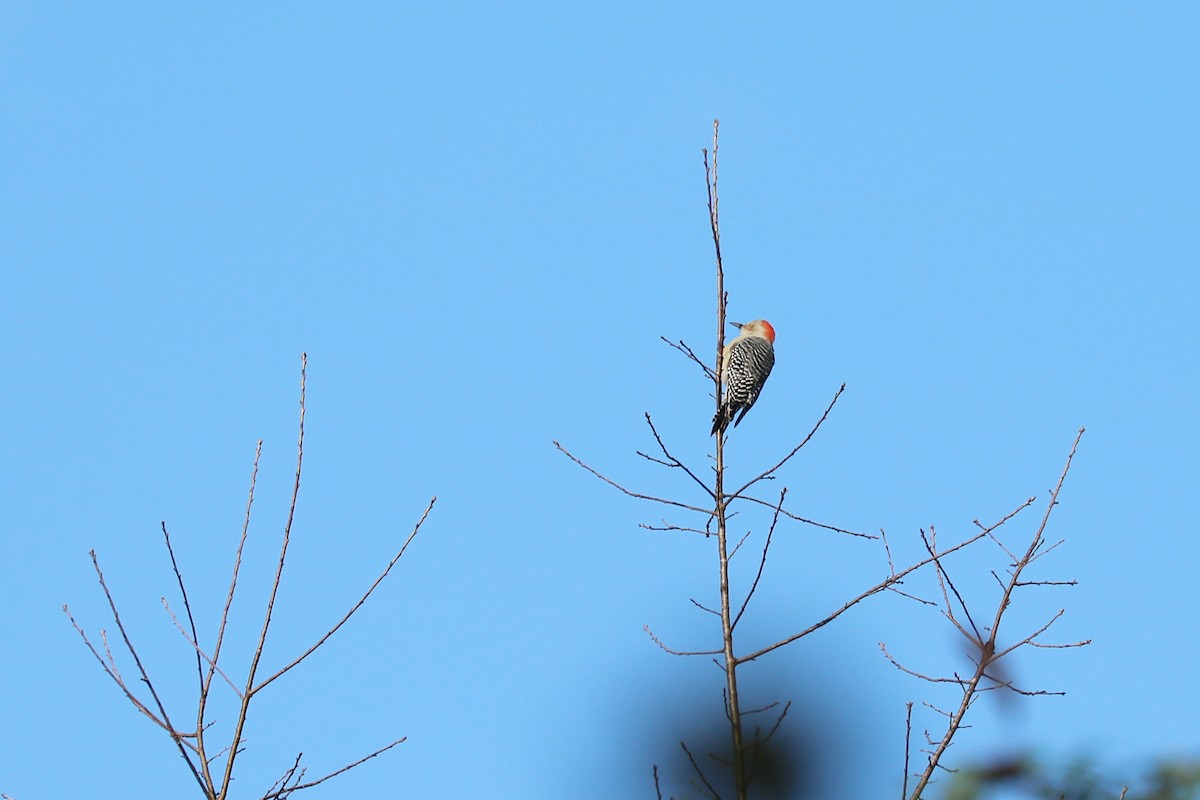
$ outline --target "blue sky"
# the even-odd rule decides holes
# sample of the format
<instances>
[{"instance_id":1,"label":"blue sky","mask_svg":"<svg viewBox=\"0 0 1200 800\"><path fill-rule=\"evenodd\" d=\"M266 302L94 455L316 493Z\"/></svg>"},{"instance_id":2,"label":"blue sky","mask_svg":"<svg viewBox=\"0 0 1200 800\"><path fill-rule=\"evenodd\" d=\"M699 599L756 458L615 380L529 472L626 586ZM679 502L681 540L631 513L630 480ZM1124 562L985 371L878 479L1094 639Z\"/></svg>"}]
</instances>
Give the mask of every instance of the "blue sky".
<instances>
[{"instance_id":1,"label":"blue sky","mask_svg":"<svg viewBox=\"0 0 1200 800\"><path fill-rule=\"evenodd\" d=\"M553 449L552 438L614 477L649 492L695 499L688 484L633 455L654 445L641 416L649 410L678 456L704 468L712 404L698 370L660 342L661 334L711 352L713 282L700 153L720 117L723 240L732 318L769 318L778 332L776 368L759 404L730 440L731 474L747 476L800 441L842 381L848 389L818 437L782 474L794 512L859 530L886 529L900 560L919 557L919 527L953 540L1053 486L1078 427L1088 427L1049 534L1067 542L1044 561L1045 578L1078 578L1076 589L1032 589L1016 601L1014 631L1065 607L1057 639L1094 638L1090 649L1020 654L1010 666L1027 686L1067 691L1066 697L983 703L953 753L958 762L1026 748L1134 765L1151 756L1200 752L1196 558L1198 324L1200 10L1184 3L967 6L638 4L272 5L70 7L17 2L0 9L0 338L7 356L0 391L0 619L7 644L0 666L0 790L19 798L184 796L195 789L168 741L130 708L84 650L59 608L65 602L92 632L108 623L86 552L94 547L153 673L178 709L191 708L189 652L157 601L175 592L158 525L168 523L204 630L213 630L241 520L255 441L264 441L239 643L245 648L288 506L301 352L309 354L306 472L268 663L283 664L335 621L390 556L435 493L440 501L413 547L363 613L309 663L265 694L253 719L239 789L256 798L299 753L320 774L405 734L409 742L329 786L320 796L652 797L650 764L669 766L689 724L719 711L721 676L709 662L669 657L646 638L644 624L678 646L709 646L720 632L687 601L715 595L713 543L637 528L663 516L589 477ZM822 797L895 796L902 767L904 702L947 699L885 662L878 641L918 668L963 668L961 648L936 614L889 595L745 672L751 695L797 702L791 719L833 764ZM805 627L884 575L879 544L783 526L744 634L748 649ZM987 601L995 552L963 557L960 581ZM1013 542L1030 535L1037 511L1007 530Z\"/></svg>"}]
</instances>

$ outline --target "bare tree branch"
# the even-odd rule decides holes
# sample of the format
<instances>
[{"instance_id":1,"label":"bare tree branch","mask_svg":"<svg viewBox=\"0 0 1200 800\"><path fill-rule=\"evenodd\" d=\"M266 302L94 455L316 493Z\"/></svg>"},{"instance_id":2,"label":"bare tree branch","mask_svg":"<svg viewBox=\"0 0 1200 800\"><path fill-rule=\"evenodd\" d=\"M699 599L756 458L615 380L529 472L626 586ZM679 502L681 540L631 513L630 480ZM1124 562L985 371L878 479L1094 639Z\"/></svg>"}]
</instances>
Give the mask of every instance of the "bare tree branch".
<instances>
[{"instance_id":1,"label":"bare tree branch","mask_svg":"<svg viewBox=\"0 0 1200 800\"><path fill-rule=\"evenodd\" d=\"M182 597L187 621L186 626L176 615L165 597L160 598L165 610L196 656L199 691L195 732L177 731L127 632L94 550L90 553L98 581L122 639L152 700L144 703L127 684L118 667L105 631L100 631L101 648L96 647L65 605L62 609L92 655L135 708L170 735L191 770L206 800L226 800L232 788L234 762L245 746L244 731L252 698L260 691L307 658L333 636L368 599L394 567L431 513L436 497L432 499L396 555L351 609L306 651L260 683L254 680L262 656L281 582L297 504L303 464L306 372L306 357L302 356L296 471L287 518L270 594L244 687L240 689L218 663L226 633L231 623L231 609L247 539L263 442L257 443L246 511L230 583L222 610L213 655L209 657L199 643L195 616L169 532L164 522L161 527L173 570ZM230 745L209 756L204 737L213 723L205 721L213 679L218 674L228 683L239 699ZM276 800L317 785L358 766L403 742L403 737L316 780L306 781L300 755L263 796L263 800ZM212 779L212 765L224 756L221 780Z\"/></svg>"},{"instance_id":2,"label":"bare tree branch","mask_svg":"<svg viewBox=\"0 0 1200 800\"><path fill-rule=\"evenodd\" d=\"M736 628L758 586L762 576L773 535L788 490L785 486L781 491L779 500L775 507L775 512L765 541L756 575L748 592L731 624L731 628Z\"/></svg>"},{"instance_id":3,"label":"bare tree branch","mask_svg":"<svg viewBox=\"0 0 1200 800\"><path fill-rule=\"evenodd\" d=\"M165 521L161 521L161 527L165 544L168 551L172 567L180 592L191 631L190 639L194 643L198 641L195 622L182 576L178 566L171 542L170 537ZM196 662L200 689L203 689L204 676L201 655L198 644L196 650ZM167 603L163 598L164 605ZM182 626L179 627L182 633Z\"/></svg>"},{"instance_id":4,"label":"bare tree branch","mask_svg":"<svg viewBox=\"0 0 1200 800\"><path fill-rule=\"evenodd\" d=\"M1019 584L1022 573L1045 543L1044 535L1051 513L1056 505L1084 431L1081 427L1076 436L1057 483L1052 491L1041 521L1023 556L1015 561L993 616L992 624L987 628L988 636L977 642L979 654L973 675L961 683L962 697L957 709L948 715L949 719L945 733L929 752L927 765L909 796L910 800L919 800L937 769L944 768L940 763L958 730L964 726L963 720L974 699L982 689L980 685L985 678L995 681L999 685L1022 694L1049 694L1049 692L1033 692L1017 689L1008 681L998 680L987 671L1000 658L1025 643L1030 642L1049 627L1058 615L1037 631L1015 646L998 653L997 643L1002 619L1010 605L1013 592ZM990 531L984 531L981 535L990 535Z\"/></svg>"},{"instance_id":5,"label":"bare tree branch","mask_svg":"<svg viewBox=\"0 0 1200 800\"><path fill-rule=\"evenodd\" d=\"M711 497L715 497L713 492L694 472L668 451L652 421L651 415L646 411L645 419L658 445L668 462L659 461L639 451L637 454L669 468L677 468L682 470Z\"/></svg>"},{"instance_id":6,"label":"bare tree branch","mask_svg":"<svg viewBox=\"0 0 1200 800\"><path fill-rule=\"evenodd\" d=\"M973 643L978 644L983 638L978 627L971 616L969 609L958 590L954 585L940 559L935 559L934 564L938 582L945 604L945 614L962 635ZM947 589L953 593L965 615L972 630L968 632L958 621L954 614ZM921 530L921 539L930 555L935 555L936 529L931 524L930 529L930 538L926 537L925 532Z\"/></svg>"},{"instance_id":7,"label":"bare tree branch","mask_svg":"<svg viewBox=\"0 0 1200 800\"><path fill-rule=\"evenodd\" d=\"M871 596L887 589L900 582L904 577L929 564L934 562L935 558L942 558L966 547L986 536L988 531L982 531L955 545L912 565L867 589L818 622L799 632L761 649L739 658L737 663L742 663L752 661L770 652L806 636L828 624L859 603ZM990 530L1001 525L1032 503L1035 498L1031 498L1007 515Z\"/></svg>"},{"instance_id":8,"label":"bare tree branch","mask_svg":"<svg viewBox=\"0 0 1200 800\"><path fill-rule=\"evenodd\" d=\"M260 463L263 443L260 438L256 445L242 528L235 556L229 587L222 610L218 629L209 668L201 689L197 710L198 747L202 757L202 768L210 796L217 794L215 781L210 767L215 759L206 757L206 742L203 734L207 731L206 719L208 699L214 677L218 669L217 665L219 661L236 588L249 528L255 495L257 475ZM244 693L237 691L239 698L244 700ZM229 748L223 748L221 752L227 752Z\"/></svg>"},{"instance_id":9,"label":"bare tree branch","mask_svg":"<svg viewBox=\"0 0 1200 800\"><path fill-rule=\"evenodd\" d=\"M671 655L684 656L715 655L720 655L722 650L692 651L680 651L669 647L651 631L648 625L644 625L643 629L652 640L662 649Z\"/></svg>"},{"instance_id":10,"label":"bare tree branch","mask_svg":"<svg viewBox=\"0 0 1200 800\"><path fill-rule=\"evenodd\" d=\"M757 483L770 477L793 457L811 440L827 418L847 386L843 383L836 392L831 401L822 415L804 439L775 465L749 481L727 497L731 500L741 497L742 493Z\"/></svg>"},{"instance_id":11,"label":"bare tree branch","mask_svg":"<svg viewBox=\"0 0 1200 800\"><path fill-rule=\"evenodd\" d=\"M202 789L206 788L188 747L185 746L187 735L178 731L172 723L166 709L125 629L118 610L98 563L97 553L93 550L88 552L99 582L115 623L128 651L133 659L141 678L153 700L157 713L151 713L145 704L137 700L116 671L115 661L109 651L109 665L105 665L84 635L81 627L71 618L72 623L109 674L118 684L127 697L140 711L166 731L176 746L194 777ZM70 615L65 605L64 610Z\"/></svg>"},{"instance_id":12,"label":"bare tree branch","mask_svg":"<svg viewBox=\"0 0 1200 800\"><path fill-rule=\"evenodd\" d=\"M402 737L379 749L316 780L305 783L299 783L287 789L286 793L298 791L313 787L344 773L374 758L406 741L407 737ZM274 791L263 795L261 800L274 800L283 796L283 791Z\"/></svg>"},{"instance_id":13,"label":"bare tree branch","mask_svg":"<svg viewBox=\"0 0 1200 800\"><path fill-rule=\"evenodd\" d=\"M725 433L719 430L715 437L715 483L713 493L716 507L712 511L716 524L722 632L722 666L726 680L725 693L727 717L730 723L734 778L737 800L746 800L748 784L737 675L730 598L727 510L729 501L724 492L725 467L724 462ZM711 166L707 150L703 152L710 222L716 260L717 294L717 320L714 380L714 398L718 414L723 402L723 388L720 374L725 344L726 313L728 296L725 290L719 226L718 161L719 121L714 120Z\"/></svg>"},{"instance_id":14,"label":"bare tree branch","mask_svg":"<svg viewBox=\"0 0 1200 800\"><path fill-rule=\"evenodd\" d=\"M703 783L707 790L707 796L714 800L720 800L720 795L709 781L685 743L681 741L680 746L684 751L694 771Z\"/></svg>"},{"instance_id":15,"label":"bare tree branch","mask_svg":"<svg viewBox=\"0 0 1200 800\"><path fill-rule=\"evenodd\" d=\"M219 675L223 678L232 690L240 699L243 692L233 683L232 679L205 654L199 645L185 629L171 608L166 598L162 596L159 600L180 633L193 649L201 663L207 663L216 670ZM201 674L201 682L205 678Z\"/></svg>"},{"instance_id":16,"label":"bare tree branch","mask_svg":"<svg viewBox=\"0 0 1200 800\"><path fill-rule=\"evenodd\" d=\"M904 800L908 797L908 783L910 775L910 750L912 729L911 725L912 715L912 701L906 704L906 730L904 760L904 773L901 799Z\"/></svg>"},{"instance_id":17,"label":"bare tree branch","mask_svg":"<svg viewBox=\"0 0 1200 800\"><path fill-rule=\"evenodd\" d=\"M820 522L794 514L786 510L779 512L787 518L815 527L864 539L878 539L876 536ZM769 508L774 508L776 504L747 495L739 495L737 499L749 502Z\"/></svg>"},{"instance_id":18,"label":"bare tree branch","mask_svg":"<svg viewBox=\"0 0 1200 800\"><path fill-rule=\"evenodd\" d=\"M682 353L701 368L708 379L715 381L717 377L715 372L706 364L681 340L675 342L668 339L664 336L660 336L661 340Z\"/></svg>"},{"instance_id":19,"label":"bare tree branch","mask_svg":"<svg viewBox=\"0 0 1200 800\"><path fill-rule=\"evenodd\" d=\"M578 465L598 478L631 497L681 508L707 515L711 513L711 509L706 509L684 503L635 492L624 487L596 470L572 454L556 440L551 441L557 449Z\"/></svg>"},{"instance_id":20,"label":"bare tree branch","mask_svg":"<svg viewBox=\"0 0 1200 800\"><path fill-rule=\"evenodd\" d=\"M296 666L320 647L357 612L380 584L388 575L392 569L404 554L408 546L417 535L437 500L436 495L430 501L410 534L396 554L377 578L349 611L315 643L302 654L254 687L253 691L258 692Z\"/></svg>"},{"instance_id":21,"label":"bare tree branch","mask_svg":"<svg viewBox=\"0 0 1200 800\"><path fill-rule=\"evenodd\" d=\"M242 738L250 704L255 692L255 679L271 623L274 608L285 564L300 486L303 462L307 354L301 354L300 408L299 413L296 468L288 514L284 529L276 570L257 644L248 670L244 692L238 714L222 781L222 789L217 800L226 800L231 781L234 765Z\"/></svg>"}]
</instances>

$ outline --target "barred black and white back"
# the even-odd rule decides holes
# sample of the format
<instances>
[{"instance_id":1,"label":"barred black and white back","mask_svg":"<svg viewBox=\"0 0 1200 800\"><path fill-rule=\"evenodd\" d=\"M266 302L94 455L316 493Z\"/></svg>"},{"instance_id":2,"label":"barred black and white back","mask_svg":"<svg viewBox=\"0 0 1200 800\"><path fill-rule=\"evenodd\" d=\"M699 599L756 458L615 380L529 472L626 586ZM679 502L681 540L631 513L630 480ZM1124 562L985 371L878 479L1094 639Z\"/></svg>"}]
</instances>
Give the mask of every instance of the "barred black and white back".
<instances>
[{"instance_id":1,"label":"barred black and white back","mask_svg":"<svg viewBox=\"0 0 1200 800\"><path fill-rule=\"evenodd\" d=\"M714 418L712 434L723 433L731 421L736 427L758 398L775 362L773 345L775 334L773 327L765 320L757 320L746 324L731 323L739 326L740 334L725 346L721 374L724 387L721 407Z\"/></svg>"}]
</instances>

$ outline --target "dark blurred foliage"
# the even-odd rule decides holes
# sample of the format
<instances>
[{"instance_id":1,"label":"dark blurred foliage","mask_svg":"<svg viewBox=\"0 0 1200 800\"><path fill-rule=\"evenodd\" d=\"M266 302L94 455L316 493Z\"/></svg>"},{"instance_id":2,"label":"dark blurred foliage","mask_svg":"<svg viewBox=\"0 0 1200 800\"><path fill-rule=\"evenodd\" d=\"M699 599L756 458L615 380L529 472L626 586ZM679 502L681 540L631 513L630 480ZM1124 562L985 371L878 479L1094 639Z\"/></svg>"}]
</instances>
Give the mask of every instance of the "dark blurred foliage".
<instances>
[{"instance_id":1,"label":"dark blurred foliage","mask_svg":"<svg viewBox=\"0 0 1200 800\"><path fill-rule=\"evenodd\" d=\"M822 796L817 788L821 782L818 772L821 760L817 753L819 748L790 716L771 737L766 736L782 712L782 706L766 710L756 738L753 721L747 730L748 759L747 763L751 795L762 800L800 800ZM665 759L659 770L661 797L679 800L708 797L715 793L722 797L736 796L733 785L732 748L728 723L722 716L710 719L692 719L683 723L682 741L687 751L680 745L675 748L673 757Z\"/></svg>"},{"instance_id":2,"label":"dark blurred foliage","mask_svg":"<svg viewBox=\"0 0 1200 800\"><path fill-rule=\"evenodd\" d=\"M861 722L859 695L837 680L793 662L791 671L757 668L744 683L742 701L744 732L751 797L757 800L823 800L846 797L841 773L854 769L854 758L849 755L857 739L855 729ZM630 708L639 721L627 723L640 733L628 741L632 768L645 770L648 779L651 767L657 765L658 787L663 800L693 800L714 796L735 798L730 727L723 712L721 688L711 679L686 678L669 685L646 686L646 692L635 697Z\"/></svg>"},{"instance_id":3,"label":"dark blurred foliage","mask_svg":"<svg viewBox=\"0 0 1200 800\"><path fill-rule=\"evenodd\" d=\"M1049 765L1029 755L961 768L947 783L944 800L1066 800L1120 800L1124 788L1128 787L1123 800L1200 800L1200 759L1168 761L1164 760L1134 775L1122 774L1117 770L1099 765L1091 759L1078 759L1061 766Z\"/></svg>"}]
</instances>

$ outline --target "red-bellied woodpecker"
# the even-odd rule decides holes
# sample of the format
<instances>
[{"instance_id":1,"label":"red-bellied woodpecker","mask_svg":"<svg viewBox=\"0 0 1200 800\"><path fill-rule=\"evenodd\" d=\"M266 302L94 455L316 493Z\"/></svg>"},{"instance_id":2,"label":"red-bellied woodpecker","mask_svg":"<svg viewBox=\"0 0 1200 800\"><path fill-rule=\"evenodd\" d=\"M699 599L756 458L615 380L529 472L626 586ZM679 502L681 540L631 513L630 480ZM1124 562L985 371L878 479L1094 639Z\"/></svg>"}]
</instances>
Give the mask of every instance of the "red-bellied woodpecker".
<instances>
[{"instance_id":1,"label":"red-bellied woodpecker","mask_svg":"<svg viewBox=\"0 0 1200 800\"><path fill-rule=\"evenodd\" d=\"M770 323L765 320L756 320L745 324L730 323L740 328L740 334L727 344L723 351L721 374L724 389L721 407L714 418L712 433L724 432L731 421L737 426L757 399L773 367L775 359L773 345L776 333Z\"/></svg>"}]
</instances>

